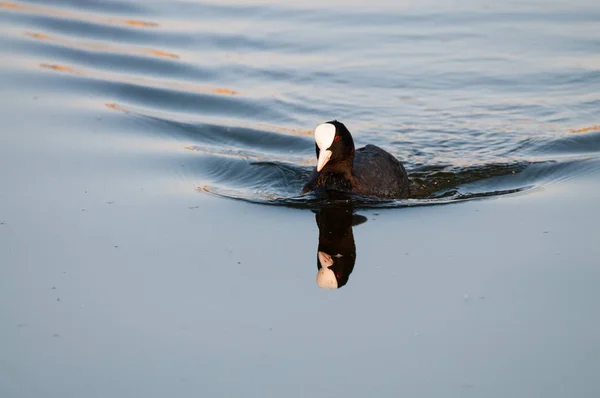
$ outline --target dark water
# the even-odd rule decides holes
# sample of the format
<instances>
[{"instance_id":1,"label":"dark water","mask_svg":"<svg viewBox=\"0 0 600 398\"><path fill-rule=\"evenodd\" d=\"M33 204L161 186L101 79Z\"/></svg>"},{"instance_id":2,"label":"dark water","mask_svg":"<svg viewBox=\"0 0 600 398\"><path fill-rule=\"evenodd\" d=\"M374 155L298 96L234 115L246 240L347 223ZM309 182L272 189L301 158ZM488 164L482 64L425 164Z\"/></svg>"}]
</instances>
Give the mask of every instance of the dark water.
<instances>
[{"instance_id":1,"label":"dark water","mask_svg":"<svg viewBox=\"0 0 600 398\"><path fill-rule=\"evenodd\" d=\"M311 131L318 123L336 118L346 123L359 146L370 142L388 150L403 162L412 180L410 201L378 203L366 200L362 205L390 207L439 203L525 191L598 169L600 150L600 29L600 7L593 1L554 3L541 1L469 4L370 2L307 2L288 4L263 1L188 2L64 1L6 1L0 4L1 46L10 50L10 59L4 61L2 78L52 96L75 112L104 112L98 122L115 123L114 133L129 138L131 147L148 143L165 149L147 155L171 161L173 167L157 171L167 178L183 178L197 191L262 203L313 207L317 199L298 195L315 162Z\"/></svg>"}]
</instances>

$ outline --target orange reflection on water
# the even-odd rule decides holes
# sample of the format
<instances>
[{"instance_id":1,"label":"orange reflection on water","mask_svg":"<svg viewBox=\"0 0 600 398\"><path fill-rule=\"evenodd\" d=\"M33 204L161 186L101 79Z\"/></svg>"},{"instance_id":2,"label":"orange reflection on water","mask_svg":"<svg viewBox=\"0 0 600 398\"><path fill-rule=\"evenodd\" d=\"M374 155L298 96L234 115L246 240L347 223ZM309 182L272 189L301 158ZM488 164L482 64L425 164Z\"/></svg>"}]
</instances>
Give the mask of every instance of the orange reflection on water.
<instances>
[{"instance_id":1,"label":"orange reflection on water","mask_svg":"<svg viewBox=\"0 0 600 398\"><path fill-rule=\"evenodd\" d=\"M21 6L16 4L3 2L0 2L0 7L4 8L15 9L24 8Z\"/></svg>"},{"instance_id":2,"label":"orange reflection on water","mask_svg":"<svg viewBox=\"0 0 600 398\"><path fill-rule=\"evenodd\" d=\"M70 48L94 51L99 51L126 54L136 54L151 55L166 58L178 59L181 57L176 54L160 50L134 47L129 48L123 47L118 47L111 44L104 44L93 42L78 41L62 37L50 36L42 33L32 32L25 32L26 36L34 39L48 41L58 45Z\"/></svg>"},{"instance_id":3,"label":"orange reflection on water","mask_svg":"<svg viewBox=\"0 0 600 398\"><path fill-rule=\"evenodd\" d=\"M81 75L81 72L79 72L70 67L65 65L55 64L49 64L44 63L40 64L40 67L50 69L61 72L69 73L77 75Z\"/></svg>"},{"instance_id":4,"label":"orange reflection on water","mask_svg":"<svg viewBox=\"0 0 600 398\"><path fill-rule=\"evenodd\" d=\"M49 40L50 38L48 35L39 33L30 32L26 32L25 34L30 37L40 40Z\"/></svg>"},{"instance_id":5,"label":"orange reflection on water","mask_svg":"<svg viewBox=\"0 0 600 398\"><path fill-rule=\"evenodd\" d=\"M113 82L119 82L129 84L134 84L140 86L186 92L192 92L204 94L233 95L239 94L238 92L230 89L218 87L213 87L176 81L164 80L153 78L146 78L110 72L96 70L76 71L72 68L68 66L55 64L48 64L44 63L39 66L46 68L62 72L70 72L77 75L84 75L93 78Z\"/></svg>"},{"instance_id":6,"label":"orange reflection on water","mask_svg":"<svg viewBox=\"0 0 600 398\"><path fill-rule=\"evenodd\" d=\"M145 51L145 53L149 53L156 56L163 57L178 59L180 58L177 54L165 52L165 51L158 50L152 49L148 49L150 50Z\"/></svg>"},{"instance_id":7,"label":"orange reflection on water","mask_svg":"<svg viewBox=\"0 0 600 398\"><path fill-rule=\"evenodd\" d=\"M212 92L216 94L231 95L237 95L238 93L236 91L224 88L214 88Z\"/></svg>"},{"instance_id":8,"label":"orange reflection on water","mask_svg":"<svg viewBox=\"0 0 600 398\"><path fill-rule=\"evenodd\" d=\"M572 133L584 133L592 131L600 131L600 125L593 125L588 127L577 129L570 129L568 130Z\"/></svg>"},{"instance_id":9,"label":"orange reflection on water","mask_svg":"<svg viewBox=\"0 0 600 398\"><path fill-rule=\"evenodd\" d=\"M75 12L62 9L58 9L42 6L25 5L9 2L0 2L0 8L2 8L14 11L47 16L84 21L100 24L121 25L142 28L154 28L159 26L159 24L155 22L130 19L125 19L105 17L79 11Z\"/></svg>"},{"instance_id":10,"label":"orange reflection on water","mask_svg":"<svg viewBox=\"0 0 600 398\"><path fill-rule=\"evenodd\" d=\"M106 103L105 106L110 109L118 111L126 114L131 113L127 109L122 107L115 103Z\"/></svg>"},{"instance_id":11,"label":"orange reflection on water","mask_svg":"<svg viewBox=\"0 0 600 398\"><path fill-rule=\"evenodd\" d=\"M158 25L157 23L144 21L136 20L127 20L126 19L125 24L132 26L143 27L157 27Z\"/></svg>"}]
</instances>

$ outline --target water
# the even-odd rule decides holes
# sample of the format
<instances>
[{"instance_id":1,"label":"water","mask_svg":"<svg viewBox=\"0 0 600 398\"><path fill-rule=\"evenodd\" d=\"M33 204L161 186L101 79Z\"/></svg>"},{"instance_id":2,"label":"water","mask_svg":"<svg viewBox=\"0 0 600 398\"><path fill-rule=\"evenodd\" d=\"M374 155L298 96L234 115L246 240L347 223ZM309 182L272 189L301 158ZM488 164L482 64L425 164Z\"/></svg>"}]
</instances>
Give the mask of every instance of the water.
<instances>
[{"instance_id":1,"label":"water","mask_svg":"<svg viewBox=\"0 0 600 398\"><path fill-rule=\"evenodd\" d=\"M262 203L312 207L316 200L298 195L315 162L311 131L318 123L335 118L344 121L360 144L372 143L387 149L404 163L413 181L410 206L522 191L567 177L576 162L596 161L600 147L600 127L595 126L600 99L600 77L597 54L600 38L594 27L600 19L600 9L592 2L549 4L542 2L466 5L404 3L400 5L384 2L366 5L348 2L288 4L231 2L219 3L191 2L146 3L96 2L28 2L2 2L3 45L11 51L11 61L4 68L5 78L57 93L65 101L77 99L73 112L103 107L122 120L122 134L149 138L156 143L174 138L179 145L161 153L186 167L183 177L202 191ZM406 202L393 202L385 206L404 206Z\"/></svg>"},{"instance_id":2,"label":"water","mask_svg":"<svg viewBox=\"0 0 600 398\"><path fill-rule=\"evenodd\" d=\"M378 396L595 397L600 393L600 327L594 303L598 302L598 203L600 192L600 4L592 0L477 2L350 0L288 2L254 1L12 0L0 4L0 266L0 397L321 396ZM331 118L346 123L358 147L371 143L385 148L403 162L411 178L411 198L400 202L365 198L329 203L300 191L316 162L312 129ZM322 292L324 264L331 264L338 290Z\"/></svg>"}]
</instances>

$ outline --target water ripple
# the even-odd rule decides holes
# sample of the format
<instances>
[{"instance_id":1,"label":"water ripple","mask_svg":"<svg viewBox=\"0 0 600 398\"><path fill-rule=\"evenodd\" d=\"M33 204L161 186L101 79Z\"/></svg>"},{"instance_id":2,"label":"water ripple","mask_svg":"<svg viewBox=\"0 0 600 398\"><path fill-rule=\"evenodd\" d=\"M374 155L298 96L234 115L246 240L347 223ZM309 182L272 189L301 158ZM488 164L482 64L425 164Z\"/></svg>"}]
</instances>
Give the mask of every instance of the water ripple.
<instances>
[{"instance_id":1,"label":"water ripple","mask_svg":"<svg viewBox=\"0 0 600 398\"><path fill-rule=\"evenodd\" d=\"M381 1L374 8L359 2L306 2L301 4L247 3L242 1L145 3L114 0L13 1L0 2L1 44L11 49L12 59L1 67L2 76L46 94L50 93L76 111L83 104L93 104L96 113L109 112L122 128L114 134L128 134L134 139L173 140L177 145L163 149L166 156L186 166L189 177L200 192L259 203L300 207L317 207L324 198L298 195L314 164L314 143L310 132L317 123L336 118L346 122L360 146L370 142L388 149L404 163L411 177L411 200L382 202L360 197L350 198L365 207L393 207L440 204L485 197L534 191L539 187L560 182L577 175L597 172L600 153L600 130L597 110L600 103L600 62L597 55L599 9L583 4L532 9L529 5L478 7L426 10L413 4Z\"/></svg>"}]
</instances>

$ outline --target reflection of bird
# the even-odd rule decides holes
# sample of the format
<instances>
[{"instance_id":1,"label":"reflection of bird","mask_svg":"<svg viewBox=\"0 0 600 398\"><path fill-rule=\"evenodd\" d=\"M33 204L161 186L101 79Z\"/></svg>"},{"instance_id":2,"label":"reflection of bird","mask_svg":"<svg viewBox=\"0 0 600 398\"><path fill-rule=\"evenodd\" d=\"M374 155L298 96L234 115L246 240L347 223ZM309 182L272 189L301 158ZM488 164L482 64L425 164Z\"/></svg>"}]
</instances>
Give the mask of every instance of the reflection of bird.
<instances>
[{"instance_id":1,"label":"reflection of bird","mask_svg":"<svg viewBox=\"0 0 600 398\"><path fill-rule=\"evenodd\" d=\"M365 217L357 215L353 215L351 207L325 207L316 216L316 220L319 230L319 240L317 260L318 273L317 274L317 282L320 287L326 289L334 289L339 288L345 285L354 267L356 256L356 249L353 235L352 226L366 221Z\"/></svg>"},{"instance_id":2,"label":"reflection of bird","mask_svg":"<svg viewBox=\"0 0 600 398\"><path fill-rule=\"evenodd\" d=\"M374 145L368 145L355 151L354 143L351 134L343 124L335 120L317 126L314 133L316 145L317 165L303 189L302 193L321 190L336 191L385 198L407 198L409 194L409 182L407 174L403 166L393 155Z\"/></svg>"}]
</instances>

